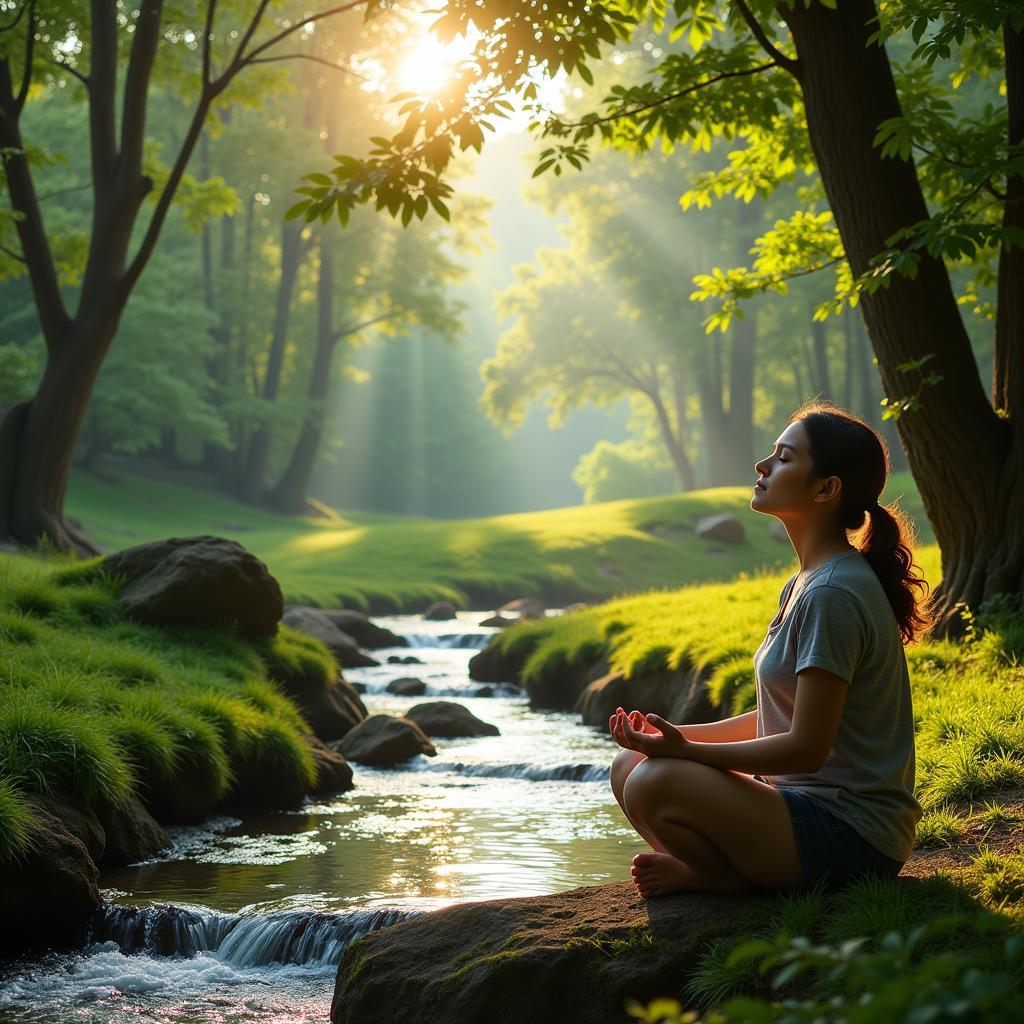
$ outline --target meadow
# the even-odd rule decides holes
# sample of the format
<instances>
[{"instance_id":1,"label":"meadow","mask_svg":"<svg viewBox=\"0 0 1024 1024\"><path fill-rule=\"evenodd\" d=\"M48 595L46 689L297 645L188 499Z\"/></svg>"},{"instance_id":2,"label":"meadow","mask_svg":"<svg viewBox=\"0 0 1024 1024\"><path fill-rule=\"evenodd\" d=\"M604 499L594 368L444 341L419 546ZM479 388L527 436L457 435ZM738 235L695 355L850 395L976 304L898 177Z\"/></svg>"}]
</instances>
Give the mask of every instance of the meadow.
<instances>
[{"instance_id":1,"label":"meadow","mask_svg":"<svg viewBox=\"0 0 1024 1024\"><path fill-rule=\"evenodd\" d=\"M791 546L770 536L772 518L749 510L750 490L744 487L716 488L656 499L628 500L480 519L428 520L326 510L320 518L278 516L162 477L135 476L105 480L80 472L73 479L68 501L69 513L104 549L115 550L166 537L210 533L235 539L266 562L280 582L287 601L327 607L343 606L375 611L421 610L433 600L450 600L460 607L491 608L519 596L541 596L550 604L609 599L618 595L715 580L728 580L761 567L783 568L794 561ZM721 512L737 514L747 531L744 543L728 544L697 539L693 531L698 518ZM902 472L891 477L883 500L896 501L918 523L923 543L932 539L912 477Z\"/></svg>"}]
</instances>

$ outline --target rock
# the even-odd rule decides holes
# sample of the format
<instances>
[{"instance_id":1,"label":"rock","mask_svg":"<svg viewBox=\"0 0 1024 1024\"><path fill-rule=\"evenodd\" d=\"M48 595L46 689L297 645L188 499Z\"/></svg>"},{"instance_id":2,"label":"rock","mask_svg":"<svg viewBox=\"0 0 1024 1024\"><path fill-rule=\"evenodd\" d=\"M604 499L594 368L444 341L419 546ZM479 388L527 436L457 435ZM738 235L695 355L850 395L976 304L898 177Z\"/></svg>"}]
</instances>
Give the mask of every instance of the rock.
<instances>
[{"instance_id":1,"label":"rock","mask_svg":"<svg viewBox=\"0 0 1024 1024\"><path fill-rule=\"evenodd\" d=\"M26 797L37 818L37 828L32 847L24 861L3 865L3 883L0 887L0 951L16 953L31 949L79 946L84 942L87 926L100 902L97 868L86 847L64 824L64 818L73 819L77 814L76 809L53 800L42 801L33 794Z\"/></svg>"},{"instance_id":2,"label":"rock","mask_svg":"<svg viewBox=\"0 0 1024 1024\"><path fill-rule=\"evenodd\" d=\"M59 820L67 831L82 843L94 863L98 864L103 857L107 842L106 832L95 809L86 803L62 793L49 796L36 793L32 799L36 808Z\"/></svg>"},{"instance_id":3,"label":"rock","mask_svg":"<svg viewBox=\"0 0 1024 1024\"><path fill-rule=\"evenodd\" d=\"M501 682L518 683L521 672L532 650L532 646L528 644L517 645L515 649L507 651L498 643L500 635L496 634L484 649L470 659L468 666L469 678L475 681L496 683Z\"/></svg>"},{"instance_id":4,"label":"rock","mask_svg":"<svg viewBox=\"0 0 1024 1024\"><path fill-rule=\"evenodd\" d=\"M788 533L782 521L773 518L769 531L771 537L776 540L783 543L791 543Z\"/></svg>"},{"instance_id":5,"label":"rock","mask_svg":"<svg viewBox=\"0 0 1024 1024\"><path fill-rule=\"evenodd\" d=\"M714 540L730 543L742 543L745 538L745 531L743 525L736 516L728 513L699 518L696 529L696 536L703 539Z\"/></svg>"},{"instance_id":6,"label":"rock","mask_svg":"<svg viewBox=\"0 0 1024 1024\"><path fill-rule=\"evenodd\" d=\"M546 608L540 601L533 598L519 598L504 604L497 610L497 614L507 618L512 618L517 620L543 619L546 615Z\"/></svg>"},{"instance_id":7,"label":"rock","mask_svg":"<svg viewBox=\"0 0 1024 1024\"><path fill-rule=\"evenodd\" d=\"M586 602L575 602L568 605L564 608L564 614L568 615L585 609L591 606Z\"/></svg>"},{"instance_id":8,"label":"rock","mask_svg":"<svg viewBox=\"0 0 1024 1024\"><path fill-rule=\"evenodd\" d=\"M389 682L386 687L386 691L390 693L405 696L419 696L425 693L427 688L425 683L420 679L413 677L400 677Z\"/></svg>"},{"instance_id":9,"label":"rock","mask_svg":"<svg viewBox=\"0 0 1024 1024\"><path fill-rule=\"evenodd\" d=\"M153 818L162 823L181 825L200 824L211 815L217 802L216 791L216 781L210 769L199 762L190 760L186 757L181 759L171 778L150 778L148 772L140 769L138 792L143 803Z\"/></svg>"},{"instance_id":10,"label":"rock","mask_svg":"<svg viewBox=\"0 0 1024 1024\"><path fill-rule=\"evenodd\" d=\"M478 688L474 693L475 697L485 698L494 697L494 689L490 686L485 685Z\"/></svg>"},{"instance_id":11,"label":"rock","mask_svg":"<svg viewBox=\"0 0 1024 1024\"><path fill-rule=\"evenodd\" d=\"M308 741L317 767L317 782L312 794L319 795L327 795L347 791L353 788L353 770L338 750L324 743L315 737L309 737ZM339 744L340 740L333 743Z\"/></svg>"},{"instance_id":12,"label":"rock","mask_svg":"<svg viewBox=\"0 0 1024 1024\"><path fill-rule=\"evenodd\" d=\"M324 643L340 665L344 668L375 666L380 664L377 660L361 651L355 639L340 629L326 612L309 606L290 605L285 608L283 615L284 624Z\"/></svg>"},{"instance_id":13,"label":"rock","mask_svg":"<svg viewBox=\"0 0 1024 1024\"><path fill-rule=\"evenodd\" d=\"M435 621L446 621L456 618L456 608L451 602L445 601L437 601L429 606L423 615L424 619Z\"/></svg>"},{"instance_id":14,"label":"rock","mask_svg":"<svg viewBox=\"0 0 1024 1024\"><path fill-rule=\"evenodd\" d=\"M494 615L477 623L481 627L489 627L506 628L515 624L518 620L514 618L508 618L500 614Z\"/></svg>"},{"instance_id":15,"label":"rock","mask_svg":"<svg viewBox=\"0 0 1024 1024\"><path fill-rule=\"evenodd\" d=\"M430 737L493 736L501 734L497 726L483 721L462 705L454 702L438 700L416 705L407 712L405 717L414 722Z\"/></svg>"},{"instance_id":16,"label":"rock","mask_svg":"<svg viewBox=\"0 0 1024 1024\"><path fill-rule=\"evenodd\" d=\"M415 723L407 719L378 714L369 717L350 732L335 747L348 761L372 766L387 767L421 754L436 756L436 750L429 739Z\"/></svg>"},{"instance_id":17,"label":"rock","mask_svg":"<svg viewBox=\"0 0 1024 1024\"><path fill-rule=\"evenodd\" d=\"M169 539L133 547L106 557L101 564L102 571L109 576L125 579L117 598L128 614L139 621L157 625L184 623L235 624L242 632L252 635L274 636L282 615L283 602L279 585L261 561L236 542L212 535Z\"/></svg>"},{"instance_id":18,"label":"rock","mask_svg":"<svg viewBox=\"0 0 1024 1024\"><path fill-rule=\"evenodd\" d=\"M422 660L415 656L409 656L389 655L386 661L391 664L425 664Z\"/></svg>"},{"instance_id":19,"label":"rock","mask_svg":"<svg viewBox=\"0 0 1024 1024\"><path fill-rule=\"evenodd\" d=\"M357 681L349 684L352 688L357 694L365 694L367 689L366 684L362 682Z\"/></svg>"},{"instance_id":20,"label":"rock","mask_svg":"<svg viewBox=\"0 0 1024 1024\"><path fill-rule=\"evenodd\" d=\"M608 674L611 669L603 656L599 661L587 667L567 665L563 664L560 660L540 669L525 684L531 707L558 710L570 710L574 709L580 696L590 683Z\"/></svg>"},{"instance_id":21,"label":"rock","mask_svg":"<svg viewBox=\"0 0 1024 1024\"><path fill-rule=\"evenodd\" d=\"M362 691L340 677L327 685L306 680L298 680L292 683L282 681L287 694L291 697L315 735L322 740L329 741L342 738L353 728L367 717L367 710L359 695Z\"/></svg>"},{"instance_id":22,"label":"rock","mask_svg":"<svg viewBox=\"0 0 1024 1024\"><path fill-rule=\"evenodd\" d=\"M408 639L374 623L363 612L347 609L324 609L323 613L331 620L334 625L354 639L364 649L374 649L390 647L408 647Z\"/></svg>"},{"instance_id":23,"label":"rock","mask_svg":"<svg viewBox=\"0 0 1024 1024\"><path fill-rule=\"evenodd\" d=\"M101 863L104 868L123 866L152 856L170 844L170 838L137 796L131 795L122 805L101 807L98 814L106 835L106 846Z\"/></svg>"},{"instance_id":24,"label":"rock","mask_svg":"<svg viewBox=\"0 0 1024 1024\"><path fill-rule=\"evenodd\" d=\"M475 902L446 908L370 933L346 949L339 965L331 1011L332 1024L409 1019L421 1024L521 1024L525 1021L562 1021L574 1024L621 1024L628 1018L623 1005L631 998L644 1003L661 996L678 996L714 938L732 934L763 904L765 917L779 898L762 894L679 894L644 901L628 881L542 896Z\"/></svg>"},{"instance_id":25,"label":"rock","mask_svg":"<svg viewBox=\"0 0 1024 1024\"><path fill-rule=\"evenodd\" d=\"M619 705L628 711L637 709L647 713L655 713L676 724L693 724L717 721L721 714L712 704L707 691L706 683L707 671L684 670L641 673L627 680L621 672L610 672L589 683L580 695L574 709L582 714L583 724L607 727L609 719Z\"/></svg>"}]
</instances>

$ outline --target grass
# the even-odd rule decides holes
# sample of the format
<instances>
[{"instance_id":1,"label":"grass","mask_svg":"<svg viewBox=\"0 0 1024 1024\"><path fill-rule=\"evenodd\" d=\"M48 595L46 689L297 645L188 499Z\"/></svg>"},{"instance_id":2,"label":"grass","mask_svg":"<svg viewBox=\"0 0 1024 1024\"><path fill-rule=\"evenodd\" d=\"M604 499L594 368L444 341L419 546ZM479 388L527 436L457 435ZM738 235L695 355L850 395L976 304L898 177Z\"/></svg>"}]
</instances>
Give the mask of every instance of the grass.
<instances>
[{"instance_id":1,"label":"grass","mask_svg":"<svg viewBox=\"0 0 1024 1024\"><path fill-rule=\"evenodd\" d=\"M620 594L733 578L755 567L781 568L793 562L792 548L770 537L771 518L751 512L749 487L718 488L666 498L624 501L481 519L439 521L355 513L335 514L319 519L278 516L166 479L131 477L106 482L82 472L73 476L66 508L92 538L113 550L169 536L214 533L237 540L265 561L279 580L287 600L327 607L346 606L378 611L420 608L432 600L448 599L464 607L491 607L517 596L542 596L550 603L607 599ZM720 512L735 512L746 528L747 541L734 546L696 539L692 529L701 516ZM894 474L887 490L921 525L923 539L931 538L910 474Z\"/></svg>"},{"instance_id":2,"label":"grass","mask_svg":"<svg viewBox=\"0 0 1024 1024\"><path fill-rule=\"evenodd\" d=\"M314 783L316 770L304 734L308 731L297 709L270 678L288 672L298 674L307 686L325 685L337 672L328 651L316 642L284 628L275 639L252 644L229 629L193 627L154 628L123 620L116 601L114 585L81 566L17 557L0 560L0 865L23 857L33 842L34 816L26 795L62 793L95 805L120 803L133 793L145 798L150 786L165 786L184 774L220 800L230 795L238 769L292 781L301 789Z\"/></svg>"}]
</instances>

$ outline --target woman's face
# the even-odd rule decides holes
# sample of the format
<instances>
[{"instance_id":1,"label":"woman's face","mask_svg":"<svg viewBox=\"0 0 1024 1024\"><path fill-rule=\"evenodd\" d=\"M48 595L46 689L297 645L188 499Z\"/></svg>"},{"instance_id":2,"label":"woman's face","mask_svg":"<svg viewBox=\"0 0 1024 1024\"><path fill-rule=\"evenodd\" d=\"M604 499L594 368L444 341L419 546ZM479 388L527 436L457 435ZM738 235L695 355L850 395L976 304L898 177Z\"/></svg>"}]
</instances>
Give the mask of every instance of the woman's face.
<instances>
[{"instance_id":1,"label":"woman's face","mask_svg":"<svg viewBox=\"0 0 1024 1024\"><path fill-rule=\"evenodd\" d=\"M789 425L778 438L771 454L754 465L758 475L750 505L756 511L771 514L805 509L821 491L822 481L812 478L812 465L806 432L801 422L797 421ZM837 482L839 478L829 478Z\"/></svg>"}]
</instances>

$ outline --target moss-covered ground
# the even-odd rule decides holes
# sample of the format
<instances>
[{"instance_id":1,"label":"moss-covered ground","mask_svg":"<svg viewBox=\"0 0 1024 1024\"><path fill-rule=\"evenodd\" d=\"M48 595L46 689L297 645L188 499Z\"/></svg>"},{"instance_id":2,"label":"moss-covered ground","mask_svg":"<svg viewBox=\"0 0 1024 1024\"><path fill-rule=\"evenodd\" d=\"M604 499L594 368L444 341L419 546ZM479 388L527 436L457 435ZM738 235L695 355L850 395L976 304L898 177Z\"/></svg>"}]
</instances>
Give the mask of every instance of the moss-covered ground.
<instances>
[{"instance_id":1,"label":"moss-covered ground","mask_svg":"<svg viewBox=\"0 0 1024 1024\"><path fill-rule=\"evenodd\" d=\"M230 796L238 770L283 775L306 789L315 779L315 768L304 734L308 731L295 706L269 678L269 671L302 671L307 678L332 679L336 669L324 647L283 627L275 639L251 643L228 629L208 627L151 628L124 619L111 582L89 568L60 560L50 562L24 557L0 558L0 864L21 857L32 843L35 824L26 793L63 794L95 806L124 800L131 792L146 797L147 787L166 785L185 769L218 799Z\"/></svg>"},{"instance_id":2,"label":"moss-covered ground","mask_svg":"<svg viewBox=\"0 0 1024 1024\"><path fill-rule=\"evenodd\" d=\"M792 548L770 536L772 519L749 510L750 487L719 488L659 499L633 500L479 519L431 520L332 512L318 519L274 515L171 480L136 476L104 481L79 473L72 480L67 509L91 537L113 550L169 536L212 533L238 540L270 566L290 601L327 607L348 606L378 611L421 608L434 599L449 599L463 607L488 608L518 596L543 596L549 604L605 599L622 594L737 577L740 572L790 565ZM716 543L697 538L692 530L700 517L721 512L736 513L746 528L746 540L740 544ZM894 474L886 493L919 522L923 541L931 539L910 474Z\"/></svg>"}]
</instances>

